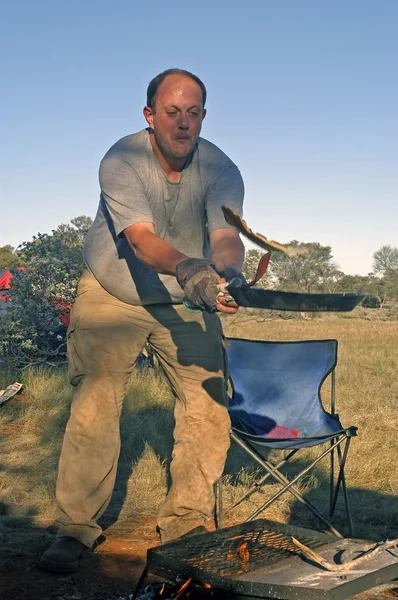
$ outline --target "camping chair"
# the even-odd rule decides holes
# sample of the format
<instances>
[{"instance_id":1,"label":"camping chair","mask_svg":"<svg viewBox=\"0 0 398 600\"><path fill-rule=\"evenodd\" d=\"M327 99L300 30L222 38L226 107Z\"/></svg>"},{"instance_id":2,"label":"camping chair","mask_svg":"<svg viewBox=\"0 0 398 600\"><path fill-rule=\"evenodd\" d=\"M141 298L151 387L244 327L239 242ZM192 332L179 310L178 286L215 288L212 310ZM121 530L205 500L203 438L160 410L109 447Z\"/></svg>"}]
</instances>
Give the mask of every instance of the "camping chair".
<instances>
[{"instance_id":1,"label":"camping chair","mask_svg":"<svg viewBox=\"0 0 398 600\"><path fill-rule=\"evenodd\" d=\"M232 387L229 409L232 425L231 438L267 472L245 494L230 506L224 509L222 497L222 479L218 482L217 499L217 526L222 527L223 515L257 490L270 478L282 485L281 489L249 517L246 521L254 519L287 490L309 509L335 535L343 537L308 499L304 498L295 486L296 482L307 473L321 460L330 455L330 486L329 519L334 513L339 492L342 488L343 492L350 537L353 531L344 471L351 438L356 435L357 427L343 428L335 411L335 369L337 361L337 340L283 342L256 341L241 339L228 339L227 350L230 382ZM290 480L280 470L301 449L320 445L320 455ZM325 412L320 396L321 386L331 373L331 412ZM278 463L266 457L262 449L278 449L286 451Z\"/></svg>"}]
</instances>

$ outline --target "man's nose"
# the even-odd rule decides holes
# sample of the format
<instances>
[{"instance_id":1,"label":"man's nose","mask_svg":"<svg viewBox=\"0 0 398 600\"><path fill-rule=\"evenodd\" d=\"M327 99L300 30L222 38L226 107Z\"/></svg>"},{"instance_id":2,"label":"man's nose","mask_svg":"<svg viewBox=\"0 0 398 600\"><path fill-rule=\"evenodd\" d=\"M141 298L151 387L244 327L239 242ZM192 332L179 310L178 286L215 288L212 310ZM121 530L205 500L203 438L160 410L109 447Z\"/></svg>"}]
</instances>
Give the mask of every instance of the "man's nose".
<instances>
[{"instance_id":1,"label":"man's nose","mask_svg":"<svg viewBox=\"0 0 398 600\"><path fill-rule=\"evenodd\" d=\"M180 113L177 125L179 129L188 129L189 125L189 121L187 115Z\"/></svg>"}]
</instances>

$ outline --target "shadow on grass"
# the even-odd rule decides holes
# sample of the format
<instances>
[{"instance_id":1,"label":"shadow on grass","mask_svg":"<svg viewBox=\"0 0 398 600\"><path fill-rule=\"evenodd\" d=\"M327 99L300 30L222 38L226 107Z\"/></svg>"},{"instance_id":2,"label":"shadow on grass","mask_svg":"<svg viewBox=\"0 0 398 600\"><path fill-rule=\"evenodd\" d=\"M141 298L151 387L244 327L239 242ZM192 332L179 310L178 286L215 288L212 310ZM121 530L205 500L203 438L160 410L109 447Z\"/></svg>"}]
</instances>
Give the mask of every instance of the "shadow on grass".
<instances>
[{"instance_id":1,"label":"shadow on grass","mask_svg":"<svg viewBox=\"0 0 398 600\"><path fill-rule=\"evenodd\" d=\"M357 539L365 539L377 541L384 540L398 539L398 496L380 491L350 488L348 483L348 493L353 525L353 537ZM300 526L305 520L305 526L317 530L323 530L322 523L305 508L298 500L294 500L290 506L290 512L289 523ZM304 494L305 498L317 506L322 515L328 519L329 499L327 495L329 481L320 479L318 489L311 489ZM346 537L350 536L343 497L340 493L335 512L331 520L332 524Z\"/></svg>"},{"instance_id":2,"label":"shadow on grass","mask_svg":"<svg viewBox=\"0 0 398 600\"><path fill-rule=\"evenodd\" d=\"M170 467L173 445L173 438L174 418L171 410L163 407L155 407L142 410L126 415L122 413L121 448L114 490L111 501L105 513L98 523L105 530L115 523L118 519L128 494L128 486L134 467L144 452L148 445L157 456L161 464L166 469L167 489L171 486ZM158 424L156 428L149 426L150 422ZM136 489L135 494L140 494L140 488Z\"/></svg>"},{"instance_id":3,"label":"shadow on grass","mask_svg":"<svg viewBox=\"0 0 398 600\"><path fill-rule=\"evenodd\" d=\"M348 477L347 484L349 503L353 526L353 537L378 541L398 538L398 496L382 491L352 488ZM345 537L349 536L348 520L342 488L341 487L333 516L329 518L329 495L330 485L327 471L316 468L299 480L300 491L304 498L316 507L318 511L323 516ZM230 484L237 486L242 483L242 473L248 488L265 473L254 460L234 444L229 454L224 474L228 476ZM286 495L289 500L288 513L283 515L285 522L290 524L320 531L325 530L325 525L300 501L287 490ZM310 459L296 457L292 463L281 470L291 480L311 463ZM263 495L259 507L282 488L270 477L264 484L263 492L254 492L254 496L259 493ZM267 509L256 518L267 518Z\"/></svg>"}]
</instances>

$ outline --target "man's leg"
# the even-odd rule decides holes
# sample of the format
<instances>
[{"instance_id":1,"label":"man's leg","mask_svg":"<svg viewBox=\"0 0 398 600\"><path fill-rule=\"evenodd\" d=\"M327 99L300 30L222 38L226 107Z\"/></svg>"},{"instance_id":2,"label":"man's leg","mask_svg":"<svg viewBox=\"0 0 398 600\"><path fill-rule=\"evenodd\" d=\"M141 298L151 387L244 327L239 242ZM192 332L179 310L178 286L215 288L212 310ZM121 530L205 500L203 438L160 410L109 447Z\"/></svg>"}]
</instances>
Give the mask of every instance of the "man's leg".
<instances>
[{"instance_id":1,"label":"man's leg","mask_svg":"<svg viewBox=\"0 0 398 600\"><path fill-rule=\"evenodd\" d=\"M181 536L201 525L212 516L214 508L214 496L213 485L222 474L230 441L230 421L227 409L227 400L225 376L226 360L223 346L221 324L216 314L187 312L182 305L165 307L157 306L155 316L158 323L150 339L176 395L174 445L171 467L172 485L158 516L158 523L163 543Z\"/></svg>"},{"instance_id":2,"label":"man's leg","mask_svg":"<svg viewBox=\"0 0 398 600\"><path fill-rule=\"evenodd\" d=\"M56 495L59 512L56 523L58 527L58 538L74 538L89 548L99 536L102 530L96 522L109 504L114 485L120 448L119 420L127 382L137 357L149 333L151 317L142 307L134 307L121 302L106 292L98 283L92 275L86 272L82 277L72 314L68 335L68 356L70 380L74 390L70 417L66 430L59 465ZM47 568L51 561L51 557L47 562Z\"/></svg>"}]
</instances>

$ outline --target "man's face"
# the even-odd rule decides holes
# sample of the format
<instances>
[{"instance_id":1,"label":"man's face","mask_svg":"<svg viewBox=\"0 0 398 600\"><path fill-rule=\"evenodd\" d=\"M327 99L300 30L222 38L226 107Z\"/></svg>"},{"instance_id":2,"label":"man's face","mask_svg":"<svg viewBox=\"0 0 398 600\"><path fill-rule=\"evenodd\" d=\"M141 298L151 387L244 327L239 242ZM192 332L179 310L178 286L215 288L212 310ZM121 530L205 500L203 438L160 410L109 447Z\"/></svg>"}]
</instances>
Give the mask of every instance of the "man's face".
<instances>
[{"instance_id":1,"label":"man's face","mask_svg":"<svg viewBox=\"0 0 398 600\"><path fill-rule=\"evenodd\" d=\"M149 107L144 107L144 115L149 125L153 130L156 143L160 151L166 160L177 160L186 159L192 151L200 134L202 122L206 114L202 106L202 91L198 84L188 76L170 75L159 86L154 110Z\"/></svg>"}]
</instances>

